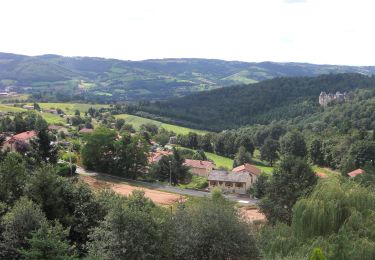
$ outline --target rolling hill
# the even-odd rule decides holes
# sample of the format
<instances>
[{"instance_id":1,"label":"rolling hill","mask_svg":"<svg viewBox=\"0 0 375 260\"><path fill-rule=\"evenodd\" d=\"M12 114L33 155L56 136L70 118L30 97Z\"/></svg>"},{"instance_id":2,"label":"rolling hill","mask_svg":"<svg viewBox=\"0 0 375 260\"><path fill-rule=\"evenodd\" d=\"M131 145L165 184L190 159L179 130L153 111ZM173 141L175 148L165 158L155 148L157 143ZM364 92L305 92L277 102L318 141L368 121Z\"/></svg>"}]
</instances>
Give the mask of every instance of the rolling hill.
<instances>
[{"instance_id":1,"label":"rolling hill","mask_svg":"<svg viewBox=\"0 0 375 260\"><path fill-rule=\"evenodd\" d=\"M254 84L224 88L210 91L192 94L185 97L175 98L168 101L145 104L137 108L139 113L153 117L161 118L165 121L195 128L217 131L234 128L246 125L259 124L268 124L274 121L297 119L322 110L323 108L319 106L318 98L321 91L334 93L337 91L351 93L357 89L369 88L371 89L375 88L375 77L356 74L331 74L314 77L277 78L264 81Z\"/></svg>"},{"instance_id":2,"label":"rolling hill","mask_svg":"<svg viewBox=\"0 0 375 260\"><path fill-rule=\"evenodd\" d=\"M89 57L67 57L56 55L29 56L5 53L0 53L0 87L14 86L17 92L26 92L32 94L34 98L41 100L53 99L56 101L81 100L101 102L149 100L165 100L172 97L181 97L192 93L210 90L235 85L254 83L277 77L317 76L321 74L352 73L358 73L366 75L371 75L375 73L375 67L363 67L328 65L318 65L303 63L286 63L264 62L259 63L205 59L167 59L136 61L129 61Z\"/></svg>"}]
</instances>

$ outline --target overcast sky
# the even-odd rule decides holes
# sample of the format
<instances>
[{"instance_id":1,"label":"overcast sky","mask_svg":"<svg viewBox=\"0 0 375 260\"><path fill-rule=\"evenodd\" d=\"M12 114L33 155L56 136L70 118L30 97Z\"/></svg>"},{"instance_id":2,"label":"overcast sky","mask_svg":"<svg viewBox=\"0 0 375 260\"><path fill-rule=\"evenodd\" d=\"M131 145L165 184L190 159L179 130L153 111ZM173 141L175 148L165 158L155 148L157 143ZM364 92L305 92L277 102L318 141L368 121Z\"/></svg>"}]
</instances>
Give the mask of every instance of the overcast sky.
<instances>
[{"instance_id":1,"label":"overcast sky","mask_svg":"<svg viewBox=\"0 0 375 260\"><path fill-rule=\"evenodd\" d=\"M212 58L229 60L256 61L306 62L322 64L375 65L375 0L370 0L0 0L0 52L8 52L33 55L50 53L68 56L92 56L136 60L155 58L177 58L181 57Z\"/></svg>"}]
</instances>

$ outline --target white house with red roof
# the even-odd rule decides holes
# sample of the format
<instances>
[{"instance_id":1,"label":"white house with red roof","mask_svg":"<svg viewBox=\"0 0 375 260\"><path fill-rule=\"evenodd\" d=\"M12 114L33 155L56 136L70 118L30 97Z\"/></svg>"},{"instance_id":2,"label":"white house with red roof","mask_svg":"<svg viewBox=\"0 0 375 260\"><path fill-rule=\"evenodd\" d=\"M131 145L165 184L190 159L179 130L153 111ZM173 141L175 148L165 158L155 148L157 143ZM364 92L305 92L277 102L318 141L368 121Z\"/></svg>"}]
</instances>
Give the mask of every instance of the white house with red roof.
<instances>
[{"instance_id":1,"label":"white house with red roof","mask_svg":"<svg viewBox=\"0 0 375 260\"><path fill-rule=\"evenodd\" d=\"M4 142L3 147L2 149L5 150L15 151L15 143L20 142L24 143L29 144L31 140L37 137L37 132L35 131L27 131L15 135L9 138Z\"/></svg>"},{"instance_id":2,"label":"white house with red roof","mask_svg":"<svg viewBox=\"0 0 375 260\"><path fill-rule=\"evenodd\" d=\"M215 164L214 163L210 161L194 160L190 159L186 159L184 163L186 166L190 167L190 171L192 174L204 177L208 177L209 173L215 168Z\"/></svg>"}]
</instances>

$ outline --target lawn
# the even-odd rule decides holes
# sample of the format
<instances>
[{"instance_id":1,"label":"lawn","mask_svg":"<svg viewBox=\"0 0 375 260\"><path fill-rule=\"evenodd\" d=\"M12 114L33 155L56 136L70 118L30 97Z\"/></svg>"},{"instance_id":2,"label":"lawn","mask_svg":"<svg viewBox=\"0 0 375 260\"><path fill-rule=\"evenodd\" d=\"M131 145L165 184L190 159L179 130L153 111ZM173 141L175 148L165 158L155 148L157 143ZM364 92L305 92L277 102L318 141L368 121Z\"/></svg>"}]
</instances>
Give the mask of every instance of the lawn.
<instances>
[{"instance_id":1,"label":"lawn","mask_svg":"<svg viewBox=\"0 0 375 260\"><path fill-rule=\"evenodd\" d=\"M315 165L311 168L313 168L314 172L320 173L324 173L328 177L336 177L340 176L340 173L331 169L330 169L326 167L323 167L325 168Z\"/></svg>"},{"instance_id":2,"label":"lawn","mask_svg":"<svg viewBox=\"0 0 375 260\"><path fill-rule=\"evenodd\" d=\"M45 113L39 112L37 113L39 114L46 120L48 124L66 124L66 119L63 118L58 115L53 114L49 113Z\"/></svg>"},{"instance_id":3,"label":"lawn","mask_svg":"<svg viewBox=\"0 0 375 260\"><path fill-rule=\"evenodd\" d=\"M168 131L172 131L177 134L187 134L190 132L194 132L198 134L202 134L209 133L206 131L193 129L179 126L160 122L155 120L144 118L137 116L126 114L121 114L119 115L115 115L116 118L120 118L124 119L127 123L132 124L135 129L138 130L142 124L151 123L157 125L157 126L165 129Z\"/></svg>"},{"instance_id":4,"label":"lawn","mask_svg":"<svg viewBox=\"0 0 375 260\"><path fill-rule=\"evenodd\" d=\"M11 105L8 105L0 104L0 111L7 112L23 112L28 111L22 108L16 107L15 107Z\"/></svg>"},{"instance_id":5,"label":"lawn","mask_svg":"<svg viewBox=\"0 0 375 260\"><path fill-rule=\"evenodd\" d=\"M229 158L218 155L213 153L205 152L206 155L208 159L213 161L215 163L216 167L223 167L228 169L229 170L233 168L233 160Z\"/></svg>"}]
</instances>

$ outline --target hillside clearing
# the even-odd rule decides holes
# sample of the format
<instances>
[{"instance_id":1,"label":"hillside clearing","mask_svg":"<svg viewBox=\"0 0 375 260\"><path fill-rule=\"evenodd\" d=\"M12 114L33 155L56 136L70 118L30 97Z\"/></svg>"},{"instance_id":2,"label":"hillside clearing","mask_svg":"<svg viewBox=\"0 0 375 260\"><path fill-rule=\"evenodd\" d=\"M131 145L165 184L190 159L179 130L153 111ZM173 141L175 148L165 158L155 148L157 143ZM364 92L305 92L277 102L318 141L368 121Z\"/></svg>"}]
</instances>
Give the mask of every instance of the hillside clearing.
<instances>
[{"instance_id":1,"label":"hillside clearing","mask_svg":"<svg viewBox=\"0 0 375 260\"><path fill-rule=\"evenodd\" d=\"M127 123L132 124L135 129L139 130L141 125L149 123L157 125L159 128L163 128L168 131L172 131L177 134L181 134L185 135L189 133L189 132L193 132L199 134L204 134L209 133L206 131L188 128L170 124L164 123L154 120L141 117L127 114L121 114L119 115L115 115L115 118L120 118L124 119Z\"/></svg>"}]
</instances>

